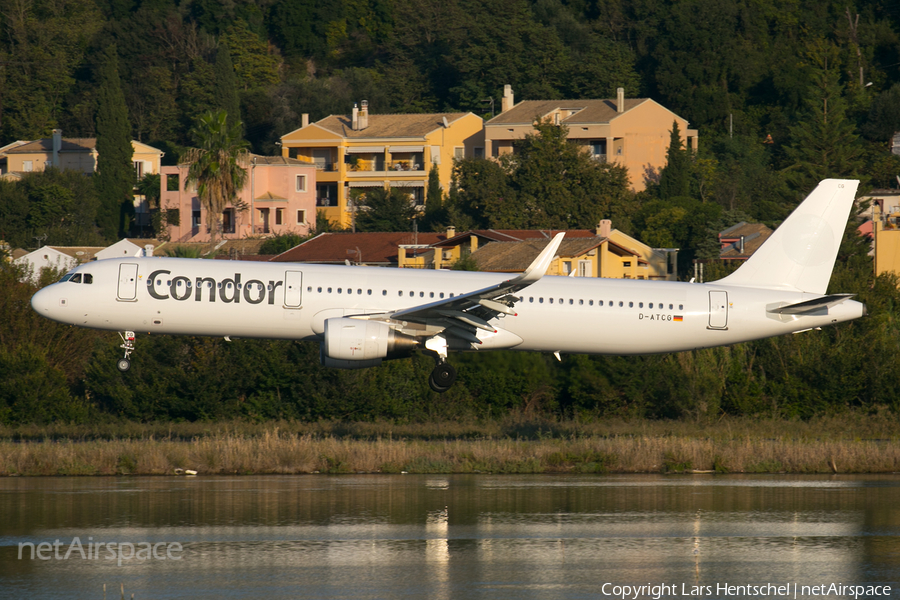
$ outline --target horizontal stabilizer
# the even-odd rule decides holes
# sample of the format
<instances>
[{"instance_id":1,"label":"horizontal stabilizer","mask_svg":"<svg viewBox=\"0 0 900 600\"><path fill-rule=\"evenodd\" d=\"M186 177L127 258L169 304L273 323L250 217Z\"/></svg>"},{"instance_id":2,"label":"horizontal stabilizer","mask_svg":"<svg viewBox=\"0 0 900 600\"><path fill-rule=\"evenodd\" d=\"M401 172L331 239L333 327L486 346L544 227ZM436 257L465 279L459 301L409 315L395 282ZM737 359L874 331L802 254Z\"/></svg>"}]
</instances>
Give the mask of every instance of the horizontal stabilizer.
<instances>
[{"instance_id":1,"label":"horizontal stabilizer","mask_svg":"<svg viewBox=\"0 0 900 600\"><path fill-rule=\"evenodd\" d=\"M834 294L802 302L774 308L770 308L767 312L776 314L795 315L800 315L816 313L842 303L856 294Z\"/></svg>"}]
</instances>

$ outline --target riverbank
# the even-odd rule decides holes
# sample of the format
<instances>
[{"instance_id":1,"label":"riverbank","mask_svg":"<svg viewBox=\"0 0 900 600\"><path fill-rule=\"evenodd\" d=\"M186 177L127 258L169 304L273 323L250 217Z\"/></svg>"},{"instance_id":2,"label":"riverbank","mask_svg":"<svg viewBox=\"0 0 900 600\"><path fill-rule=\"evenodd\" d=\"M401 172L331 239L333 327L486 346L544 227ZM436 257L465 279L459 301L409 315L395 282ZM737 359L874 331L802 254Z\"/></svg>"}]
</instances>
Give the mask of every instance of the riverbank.
<instances>
[{"instance_id":1,"label":"riverbank","mask_svg":"<svg viewBox=\"0 0 900 600\"><path fill-rule=\"evenodd\" d=\"M699 472L730 473L883 473L900 472L900 429L894 416L842 415L808 422L732 419L704 425L687 422L615 421L585 422L511 418L500 421L409 424L379 423L262 423L111 424L103 425L0 428L0 476L111 475L168 475L185 468L203 475L230 474L387 473L676 473Z\"/></svg>"}]
</instances>

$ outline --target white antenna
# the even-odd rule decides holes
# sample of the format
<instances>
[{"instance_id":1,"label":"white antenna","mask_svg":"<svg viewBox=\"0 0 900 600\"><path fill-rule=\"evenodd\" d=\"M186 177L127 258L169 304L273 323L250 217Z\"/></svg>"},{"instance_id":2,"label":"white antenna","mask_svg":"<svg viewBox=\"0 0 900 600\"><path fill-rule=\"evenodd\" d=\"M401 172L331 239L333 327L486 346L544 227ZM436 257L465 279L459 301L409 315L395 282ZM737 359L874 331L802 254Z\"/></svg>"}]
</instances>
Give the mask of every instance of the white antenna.
<instances>
[{"instance_id":1,"label":"white antenna","mask_svg":"<svg viewBox=\"0 0 900 600\"><path fill-rule=\"evenodd\" d=\"M446 128L449 128L449 124L446 117L444 117L446 116L442 117L443 126Z\"/></svg>"}]
</instances>

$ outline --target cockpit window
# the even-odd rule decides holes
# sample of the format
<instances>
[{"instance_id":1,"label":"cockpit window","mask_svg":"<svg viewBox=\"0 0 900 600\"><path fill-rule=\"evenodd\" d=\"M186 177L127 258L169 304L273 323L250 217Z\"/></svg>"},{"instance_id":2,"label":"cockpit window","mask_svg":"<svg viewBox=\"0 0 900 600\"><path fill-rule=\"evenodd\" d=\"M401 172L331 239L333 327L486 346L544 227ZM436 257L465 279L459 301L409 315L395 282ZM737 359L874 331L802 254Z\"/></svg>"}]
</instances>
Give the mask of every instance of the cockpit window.
<instances>
[{"instance_id":1,"label":"cockpit window","mask_svg":"<svg viewBox=\"0 0 900 600\"><path fill-rule=\"evenodd\" d=\"M73 275L69 281L75 283L82 283L82 275L81 273L77 273Z\"/></svg>"},{"instance_id":2,"label":"cockpit window","mask_svg":"<svg viewBox=\"0 0 900 600\"><path fill-rule=\"evenodd\" d=\"M61 278L60 283L68 281L70 278L71 280L72 274L70 273L65 275Z\"/></svg>"},{"instance_id":3,"label":"cockpit window","mask_svg":"<svg viewBox=\"0 0 900 600\"><path fill-rule=\"evenodd\" d=\"M88 274L86 272L83 276L83 283L88 284L92 284L93 280L92 278L92 274Z\"/></svg>"}]
</instances>

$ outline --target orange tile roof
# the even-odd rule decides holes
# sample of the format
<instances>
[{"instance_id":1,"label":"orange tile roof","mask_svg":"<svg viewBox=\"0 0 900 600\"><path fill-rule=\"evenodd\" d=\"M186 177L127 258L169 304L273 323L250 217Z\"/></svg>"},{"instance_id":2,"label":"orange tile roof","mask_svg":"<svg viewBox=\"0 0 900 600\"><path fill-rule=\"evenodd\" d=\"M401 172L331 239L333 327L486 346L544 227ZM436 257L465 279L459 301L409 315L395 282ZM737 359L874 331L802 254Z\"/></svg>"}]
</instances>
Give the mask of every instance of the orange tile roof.
<instances>
[{"instance_id":1,"label":"orange tile roof","mask_svg":"<svg viewBox=\"0 0 900 600\"><path fill-rule=\"evenodd\" d=\"M401 138L406 137L421 138L435 130L442 128L444 117L450 124L470 113L457 113L409 114L368 114L368 128L361 130L352 130L352 117L345 115L330 115L314 124L344 137L352 139L383 138Z\"/></svg>"},{"instance_id":2,"label":"orange tile roof","mask_svg":"<svg viewBox=\"0 0 900 600\"><path fill-rule=\"evenodd\" d=\"M272 262L299 262L333 264L342 264L348 260L353 263L360 262L371 265L397 265L399 246L413 244L430 245L446 238L445 234L429 233L395 232L376 232L374 233L323 233L273 258Z\"/></svg>"}]
</instances>

